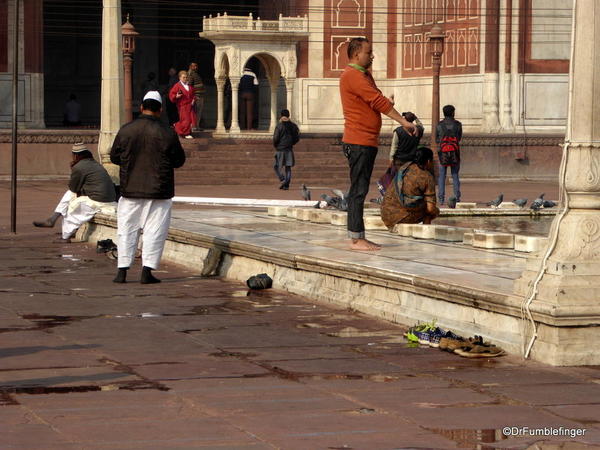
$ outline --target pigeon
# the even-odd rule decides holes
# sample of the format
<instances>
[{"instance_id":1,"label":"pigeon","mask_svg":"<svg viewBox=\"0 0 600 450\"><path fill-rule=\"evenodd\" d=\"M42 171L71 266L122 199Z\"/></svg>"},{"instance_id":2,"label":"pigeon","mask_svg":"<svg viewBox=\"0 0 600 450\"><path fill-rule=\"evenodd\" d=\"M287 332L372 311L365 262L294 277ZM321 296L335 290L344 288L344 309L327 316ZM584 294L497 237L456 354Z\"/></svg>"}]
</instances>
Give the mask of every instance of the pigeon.
<instances>
[{"instance_id":1,"label":"pigeon","mask_svg":"<svg viewBox=\"0 0 600 450\"><path fill-rule=\"evenodd\" d=\"M322 194L321 197L325 202L326 203L326 207L329 207L341 210L343 201L340 197L332 197L326 194Z\"/></svg>"},{"instance_id":2,"label":"pigeon","mask_svg":"<svg viewBox=\"0 0 600 450\"><path fill-rule=\"evenodd\" d=\"M550 200L544 200L543 203L543 207L546 208L552 208L556 206L556 203Z\"/></svg>"},{"instance_id":3,"label":"pigeon","mask_svg":"<svg viewBox=\"0 0 600 450\"><path fill-rule=\"evenodd\" d=\"M377 198L370 199L370 202L373 203L381 205L383 202L384 197L382 196L381 196Z\"/></svg>"},{"instance_id":4,"label":"pigeon","mask_svg":"<svg viewBox=\"0 0 600 450\"><path fill-rule=\"evenodd\" d=\"M522 198L520 199L514 199L513 202L515 205L521 208L523 208L527 203L528 199L526 198Z\"/></svg>"},{"instance_id":5,"label":"pigeon","mask_svg":"<svg viewBox=\"0 0 600 450\"><path fill-rule=\"evenodd\" d=\"M503 201L503 195L501 192L500 194L495 200L491 201L486 204L488 206L496 207L497 208Z\"/></svg>"},{"instance_id":6,"label":"pigeon","mask_svg":"<svg viewBox=\"0 0 600 450\"><path fill-rule=\"evenodd\" d=\"M342 199L345 198L345 195L341 190L337 189L332 189L333 194L334 194L340 198Z\"/></svg>"},{"instance_id":7,"label":"pigeon","mask_svg":"<svg viewBox=\"0 0 600 450\"><path fill-rule=\"evenodd\" d=\"M301 187L301 194L304 200L306 201L310 201L311 199L311 194L310 190L308 190L305 184L302 184Z\"/></svg>"},{"instance_id":8,"label":"pigeon","mask_svg":"<svg viewBox=\"0 0 600 450\"><path fill-rule=\"evenodd\" d=\"M457 201L456 197L450 197L447 202L447 206L452 209L456 208Z\"/></svg>"},{"instance_id":9,"label":"pigeon","mask_svg":"<svg viewBox=\"0 0 600 450\"><path fill-rule=\"evenodd\" d=\"M530 207L531 209L536 211L540 209L543 206L544 200L543 198L545 194L543 192L540 196L533 201Z\"/></svg>"},{"instance_id":10,"label":"pigeon","mask_svg":"<svg viewBox=\"0 0 600 450\"><path fill-rule=\"evenodd\" d=\"M339 200L341 200L337 197L332 197L326 194L322 194L321 197L322 200L326 202L326 206L336 207L334 206L337 204L339 204Z\"/></svg>"}]
</instances>

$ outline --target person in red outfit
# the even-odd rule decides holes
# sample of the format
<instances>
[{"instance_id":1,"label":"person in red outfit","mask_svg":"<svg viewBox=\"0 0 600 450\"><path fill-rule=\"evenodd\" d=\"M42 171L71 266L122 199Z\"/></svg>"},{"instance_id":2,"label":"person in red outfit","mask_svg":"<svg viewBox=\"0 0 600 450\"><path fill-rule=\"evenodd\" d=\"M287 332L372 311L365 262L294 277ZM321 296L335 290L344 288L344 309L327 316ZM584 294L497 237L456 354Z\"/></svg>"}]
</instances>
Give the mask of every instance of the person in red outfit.
<instances>
[{"instance_id":1,"label":"person in red outfit","mask_svg":"<svg viewBox=\"0 0 600 450\"><path fill-rule=\"evenodd\" d=\"M194 103L195 99L194 88L187 83L188 75L186 71L179 71L179 81L173 86L169 92L169 97L170 101L176 104L179 115L179 121L174 124L175 131L180 137L184 137L187 139L192 139L191 132L192 127L197 121L194 109Z\"/></svg>"}]
</instances>

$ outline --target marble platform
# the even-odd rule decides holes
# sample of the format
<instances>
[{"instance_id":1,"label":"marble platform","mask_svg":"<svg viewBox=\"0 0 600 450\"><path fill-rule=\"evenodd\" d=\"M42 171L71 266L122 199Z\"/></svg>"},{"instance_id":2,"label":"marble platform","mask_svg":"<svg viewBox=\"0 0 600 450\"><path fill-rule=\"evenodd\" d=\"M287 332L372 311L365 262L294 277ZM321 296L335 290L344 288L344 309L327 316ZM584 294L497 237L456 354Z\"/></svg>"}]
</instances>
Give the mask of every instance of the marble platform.
<instances>
[{"instance_id":1,"label":"marble platform","mask_svg":"<svg viewBox=\"0 0 600 450\"><path fill-rule=\"evenodd\" d=\"M349 250L346 231L340 226L302 222L286 216L269 216L266 210L230 210L206 209L175 209L163 258L201 272L204 268L209 248L219 248L223 257L213 272L219 276L244 281L252 275L265 272L274 279L274 287L309 297L317 301L334 303L386 320L411 325L419 321L437 320L438 324L465 335L479 334L498 343L512 353L521 354L523 344L522 297L514 294L513 284L526 267L527 254L508 249L486 249L467 246L460 242L447 242L435 240L419 240L382 230L369 232L369 238L383 245L383 250L374 253ZM600 308L583 314L544 302L534 302L531 307L534 320L553 329L562 331L588 327L599 322ZM570 348L568 354L561 353L560 343L545 340L533 347L532 358L554 365L599 364L599 356L581 358L575 345ZM116 239L116 218L111 215L97 215L93 221L79 232L79 239L94 241L107 238Z\"/></svg>"}]
</instances>

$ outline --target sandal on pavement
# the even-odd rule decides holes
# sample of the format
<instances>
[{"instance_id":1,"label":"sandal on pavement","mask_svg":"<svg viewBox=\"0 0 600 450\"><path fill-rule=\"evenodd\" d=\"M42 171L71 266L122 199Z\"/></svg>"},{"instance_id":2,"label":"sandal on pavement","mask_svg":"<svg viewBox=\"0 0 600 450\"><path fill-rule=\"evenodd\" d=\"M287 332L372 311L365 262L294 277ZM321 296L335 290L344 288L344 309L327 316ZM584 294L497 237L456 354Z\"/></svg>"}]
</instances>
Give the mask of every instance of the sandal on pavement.
<instances>
[{"instance_id":1,"label":"sandal on pavement","mask_svg":"<svg viewBox=\"0 0 600 450\"><path fill-rule=\"evenodd\" d=\"M491 345L488 346L474 345L469 348L464 347L455 350L455 353L463 357L470 358L490 358L495 357L502 356L506 354L501 348Z\"/></svg>"}]
</instances>

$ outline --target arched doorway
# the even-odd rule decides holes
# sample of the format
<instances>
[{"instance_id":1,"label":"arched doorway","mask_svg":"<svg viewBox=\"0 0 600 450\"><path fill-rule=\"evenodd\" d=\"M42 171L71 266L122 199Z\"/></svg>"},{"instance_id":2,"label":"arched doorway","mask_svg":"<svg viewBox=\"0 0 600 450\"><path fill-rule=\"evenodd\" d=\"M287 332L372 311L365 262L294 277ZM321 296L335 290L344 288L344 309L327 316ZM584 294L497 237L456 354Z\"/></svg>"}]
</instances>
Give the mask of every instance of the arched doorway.
<instances>
[{"instance_id":1,"label":"arched doorway","mask_svg":"<svg viewBox=\"0 0 600 450\"><path fill-rule=\"evenodd\" d=\"M308 35L308 17L286 18L280 16L278 21L262 21L251 16L229 16L225 14L203 19L203 32L199 35L213 42L215 46L215 61L217 89L217 103L218 117L216 135L226 132L223 112L227 108L225 93L227 79L231 84L231 125L228 133L235 134L241 132L239 117L240 107L248 107L240 93L240 82L244 73L244 67L249 64L257 77L258 120L249 125L243 122L243 128L250 128L254 126L262 131L274 130L278 116L278 109L285 107L293 113L293 94L296 78L297 61L296 56L296 43Z\"/></svg>"},{"instance_id":2,"label":"arched doorway","mask_svg":"<svg viewBox=\"0 0 600 450\"><path fill-rule=\"evenodd\" d=\"M262 131L273 131L277 122L278 112L281 108L286 107L285 89L282 96L281 68L277 58L267 53L257 53L248 58L243 65L243 71L239 87L239 109L240 115L239 120L241 129ZM249 74L254 74L256 77L254 82Z\"/></svg>"}]
</instances>

